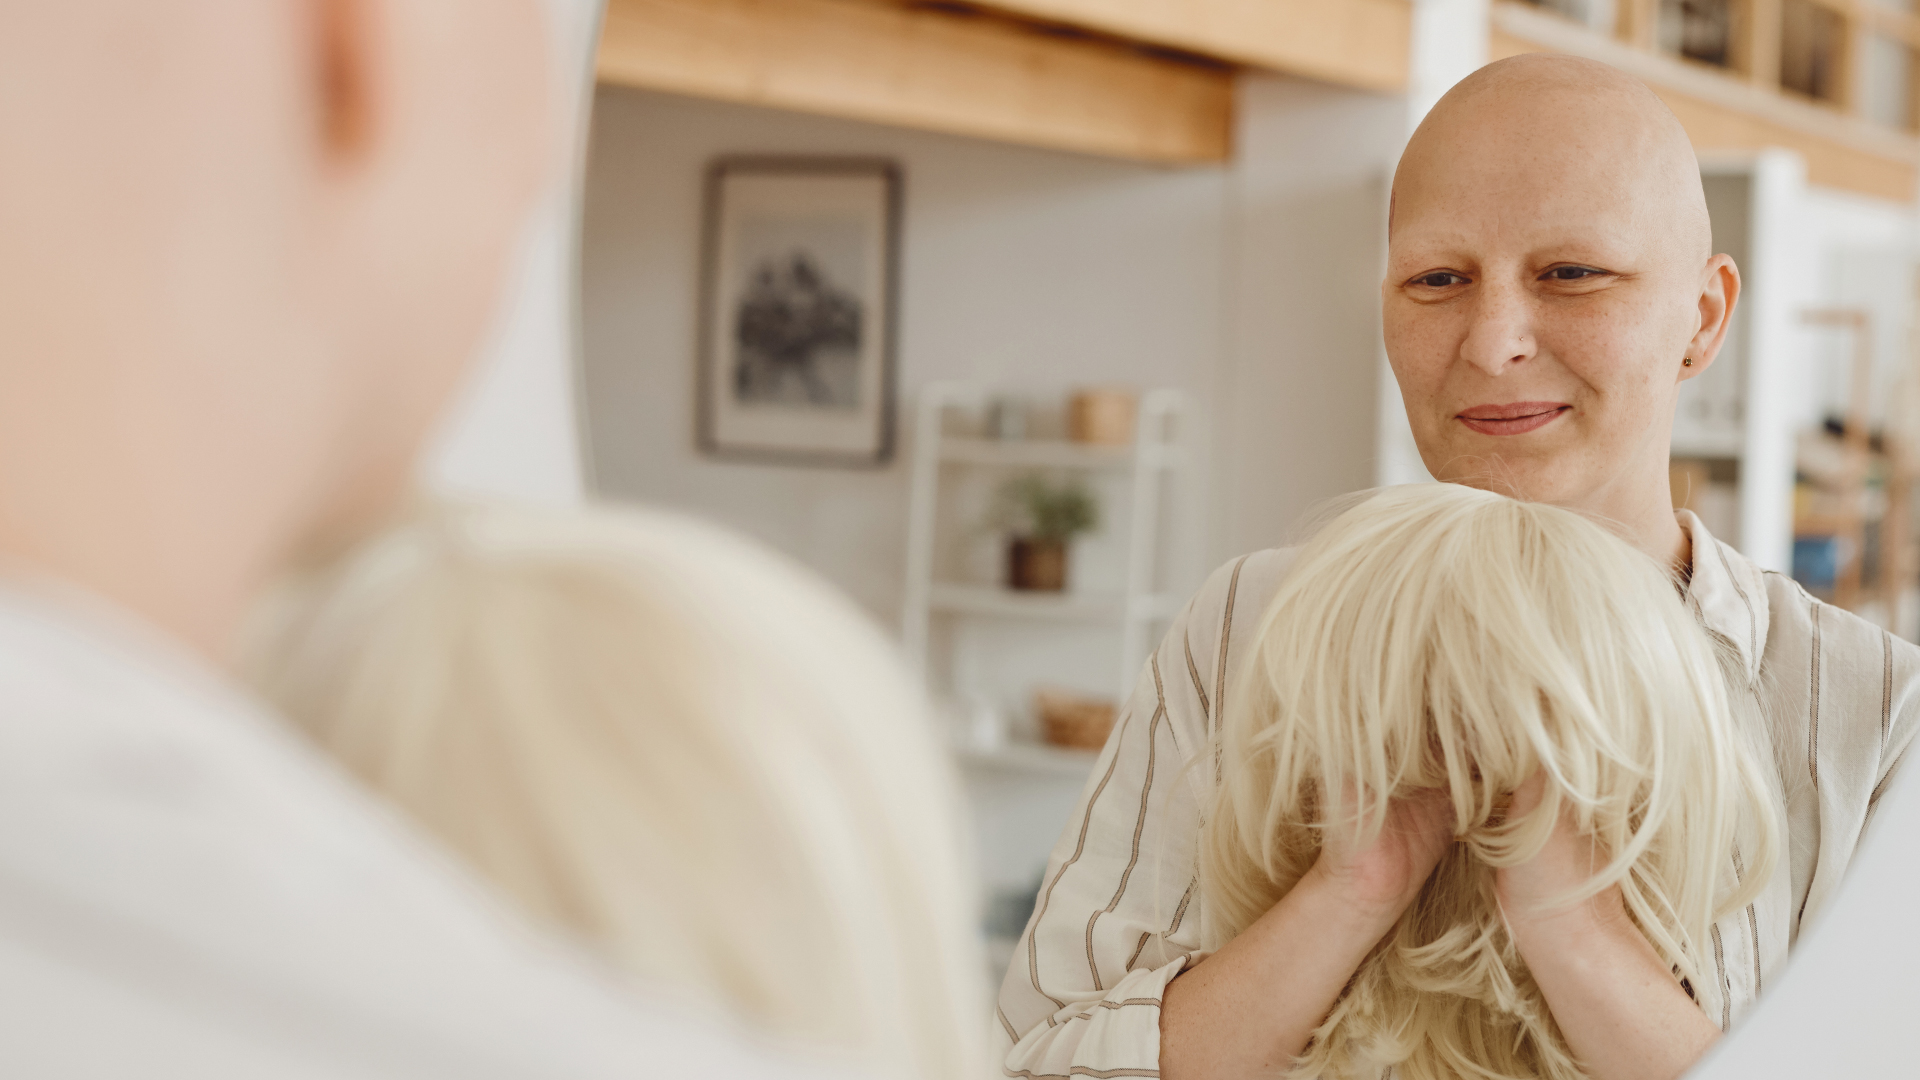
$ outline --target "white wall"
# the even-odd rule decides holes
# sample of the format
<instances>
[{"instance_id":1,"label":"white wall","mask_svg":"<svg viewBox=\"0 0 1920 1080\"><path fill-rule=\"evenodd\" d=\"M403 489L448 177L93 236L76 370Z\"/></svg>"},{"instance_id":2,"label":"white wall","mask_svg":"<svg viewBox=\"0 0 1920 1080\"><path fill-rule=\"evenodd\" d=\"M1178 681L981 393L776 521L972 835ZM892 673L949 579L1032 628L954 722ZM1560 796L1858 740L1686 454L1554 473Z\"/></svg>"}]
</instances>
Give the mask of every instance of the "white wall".
<instances>
[{"instance_id":1,"label":"white wall","mask_svg":"<svg viewBox=\"0 0 1920 1080\"><path fill-rule=\"evenodd\" d=\"M425 486L437 492L457 496L505 498L560 505L578 502L587 488L576 404L576 246L587 108L592 84L591 60L597 43L603 0L547 0L553 77L554 134L549 177L527 222L481 355L424 453L419 469Z\"/></svg>"},{"instance_id":2,"label":"white wall","mask_svg":"<svg viewBox=\"0 0 1920 1080\"><path fill-rule=\"evenodd\" d=\"M717 155L737 152L882 155L899 160L906 175L899 355L903 447L915 393L932 379L1005 383L1043 397L1086 382L1179 387L1205 407L1214 393L1221 343L1224 173L1217 169L1170 170L631 90L601 88L593 122L583 240L585 403L598 488L606 494L696 510L748 531L824 573L891 626L899 612L907 489L903 453L882 470L850 470L717 462L693 448L695 320L702 170ZM1192 492L1187 562L1198 565L1202 497Z\"/></svg>"},{"instance_id":3,"label":"white wall","mask_svg":"<svg viewBox=\"0 0 1920 1080\"><path fill-rule=\"evenodd\" d=\"M1406 132L1405 98L1362 94L1282 77L1253 77L1244 81L1230 193L1230 334L1216 434L1216 557L1284 543L1303 514L1328 497L1373 485L1377 467L1380 368L1379 283L1384 270L1386 185Z\"/></svg>"}]
</instances>

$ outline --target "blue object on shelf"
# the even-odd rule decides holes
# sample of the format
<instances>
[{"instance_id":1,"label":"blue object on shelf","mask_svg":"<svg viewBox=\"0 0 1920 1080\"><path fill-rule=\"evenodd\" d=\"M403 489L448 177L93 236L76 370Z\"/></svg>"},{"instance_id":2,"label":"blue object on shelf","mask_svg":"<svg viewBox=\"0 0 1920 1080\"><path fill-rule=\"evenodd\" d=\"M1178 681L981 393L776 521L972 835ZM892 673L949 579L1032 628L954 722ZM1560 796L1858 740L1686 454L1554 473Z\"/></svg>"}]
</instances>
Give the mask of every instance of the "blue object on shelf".
<instances>
[{"instance_id":1,"label":"blue object on shelf","mask_svg":"<svg viewBox=\"0 0 1920 1080\"><path fill-rule=\"evenodd\" d=\"M1810 589L1831 589L1835 585L1843 558L1843 538L1834 536L1796 537L1793 544L1792 575L1803 586Z\"/></svg>"}]
</instances>

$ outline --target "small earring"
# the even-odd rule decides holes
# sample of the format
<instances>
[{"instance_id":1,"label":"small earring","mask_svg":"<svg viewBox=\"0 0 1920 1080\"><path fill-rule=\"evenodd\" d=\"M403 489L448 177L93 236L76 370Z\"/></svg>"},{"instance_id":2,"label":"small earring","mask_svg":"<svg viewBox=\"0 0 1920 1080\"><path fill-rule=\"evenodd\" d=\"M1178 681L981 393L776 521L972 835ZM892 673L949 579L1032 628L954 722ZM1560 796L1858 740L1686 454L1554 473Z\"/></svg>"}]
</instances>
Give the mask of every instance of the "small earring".
<instances>
[{"instance_id":1,"label":"small earring","mask_svg":"<svg viewBox=\"0 0 1920 1080\"><path fill-rule=\"evenodd\" d=\"M1693 359L1690 357L1683 357L1683 366L1690 367L1693 365Z\"/></svg>"}]
</instances>

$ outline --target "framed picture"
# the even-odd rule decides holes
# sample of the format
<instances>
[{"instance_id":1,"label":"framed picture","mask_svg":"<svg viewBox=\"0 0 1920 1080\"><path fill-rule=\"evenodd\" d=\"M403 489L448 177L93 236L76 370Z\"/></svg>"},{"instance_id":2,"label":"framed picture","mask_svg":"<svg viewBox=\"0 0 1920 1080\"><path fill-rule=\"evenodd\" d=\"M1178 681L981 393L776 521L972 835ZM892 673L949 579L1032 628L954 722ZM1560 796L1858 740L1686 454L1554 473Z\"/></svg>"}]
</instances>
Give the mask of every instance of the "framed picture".
<instances>
[{"instance_id":1,"label":"framed picture","mask_svg":"<svg viewBox=\"0 0 1920 1080\"><path fill-rule=\"evenodd\" d=\"M819 158L725 158L711 164L706 180L696 431L700 450L716 457L794 464L877 467L890 459L895 441L895 330L901 181L898 166L883 160Z\"/></svg>"}]
</instances>

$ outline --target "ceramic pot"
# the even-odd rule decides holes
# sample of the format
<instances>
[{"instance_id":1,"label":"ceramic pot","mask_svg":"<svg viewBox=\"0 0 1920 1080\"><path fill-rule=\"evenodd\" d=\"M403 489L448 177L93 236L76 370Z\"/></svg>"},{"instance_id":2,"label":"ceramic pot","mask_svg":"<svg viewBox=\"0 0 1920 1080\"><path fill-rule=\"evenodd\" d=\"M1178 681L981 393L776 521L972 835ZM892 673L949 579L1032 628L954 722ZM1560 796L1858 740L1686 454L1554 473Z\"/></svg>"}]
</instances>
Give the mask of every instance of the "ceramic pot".
<instances>
[{"instance_id":1,"label":"ceramic pot","mask_svg":"<svg viewBox=\"0 0 1920 1080\"><path fill-rule=\"evenodd\" d=\"M1067 553L1065 541L1057 539L1014 538L1009 545L1009 584L1014 590L1059 591L1065 588Z\"/></svg>"},{"instance_id":2,"label":"ceramic pot","mask_svg":"<svg viewBox=\"0 0 1920 1080\"><path fill-rule=\"evenodd\" d=\"M1134 436L1136 396L1132 391L1124 389L1089 389L1074 393L1069 401L1068 418L1069 435L1073 441L1099 445L1117 446L1132 443Z\"/></svg>"}]
</instances>

